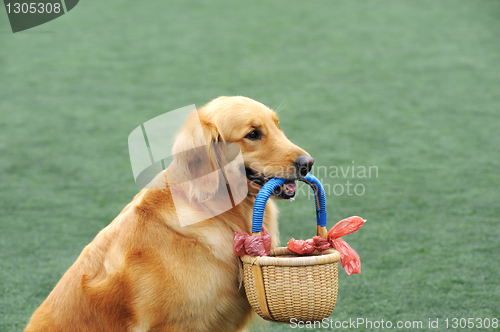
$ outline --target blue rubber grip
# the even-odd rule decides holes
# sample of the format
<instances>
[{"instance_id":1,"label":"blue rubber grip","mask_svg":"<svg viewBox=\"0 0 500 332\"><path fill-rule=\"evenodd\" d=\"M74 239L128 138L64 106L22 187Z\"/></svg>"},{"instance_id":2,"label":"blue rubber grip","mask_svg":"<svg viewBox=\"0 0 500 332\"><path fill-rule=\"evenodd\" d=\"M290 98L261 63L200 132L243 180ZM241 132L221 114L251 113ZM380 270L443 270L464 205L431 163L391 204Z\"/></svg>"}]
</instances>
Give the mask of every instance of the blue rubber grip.
<instances>
[{"instance_id":1,"label":"blue rubber grip","mask_svg":"<svg viewBox=\"0 0 500 332\"><path fill-rule=\"evenodd\" d=\"M321 226L326 227L327 221L326 202L326 198L324 189L320 181L316 177L311 174L307 174L304 178L298 180L305 182L314 190L317 195L317 199L315 196L317 225Z\"/></svg>"},{"instance_id":2,"label":"blue rubber grip","mask_svg":"<svg viewBox=\"0 0 500 332\"><path fill-rule=\"evenodd\" d=\"M267 201L275 189L283 185L286 181L285 179L277 178L273 178L268 181L260 190L257 196L254 204L252 220L252 233L261 232L265 207ZM325 193L322 184L315 176L309 174L305 177L298 180L305 182L314 190L317 195L315 195L316 213L317 224L321 226L326 226L327 213L326 212L326 202Z\"/></svg>"},{"instance_id":3,"label":"blue rubber grip","mask_svg":"<svg viewBox=\"0 0 500 332\"><path fill-rule=\"evenodd\" d=\"M254 205L253 211L252 222L252 233L258 232L262 232L262 225L265 207L267 201L274 190L279 187L283 185L286 181L285 179L277 178L273 178L266 182L262 187L257 195Z\"/></svg>"}]
</instances>

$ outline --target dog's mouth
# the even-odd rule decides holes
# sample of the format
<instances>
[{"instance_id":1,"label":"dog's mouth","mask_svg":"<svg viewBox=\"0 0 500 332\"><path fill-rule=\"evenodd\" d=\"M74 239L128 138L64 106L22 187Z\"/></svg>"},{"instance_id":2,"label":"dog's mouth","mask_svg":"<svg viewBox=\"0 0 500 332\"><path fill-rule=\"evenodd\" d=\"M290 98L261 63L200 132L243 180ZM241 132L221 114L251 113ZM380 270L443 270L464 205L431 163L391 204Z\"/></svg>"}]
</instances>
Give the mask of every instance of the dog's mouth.
<instances>
[{"instance_id":1,"label":"dog's mouth","mask_svg":"<svg viewBox=\"0 0 500 332\"><path fill-rule=\"evenodd\" d=\"M281 186L276 188L273 192L273 196L280 199L293 200L295 196L296 189L297 187L294 179L289 179ZM246 175L247 179L256 184L262 186L271 179L274 177L266 176L252 169L245 167Z\"/></svg>"}]
</instances>

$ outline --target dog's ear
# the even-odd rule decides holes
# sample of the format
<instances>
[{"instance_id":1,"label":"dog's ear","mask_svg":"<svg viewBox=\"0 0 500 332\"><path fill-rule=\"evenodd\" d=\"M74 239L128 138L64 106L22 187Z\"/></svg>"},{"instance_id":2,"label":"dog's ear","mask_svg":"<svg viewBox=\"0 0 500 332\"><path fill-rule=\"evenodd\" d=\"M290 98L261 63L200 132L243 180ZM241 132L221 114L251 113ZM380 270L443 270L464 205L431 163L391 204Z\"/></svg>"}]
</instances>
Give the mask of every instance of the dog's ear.
<instances>
[{"instance_id":1,"label":"dog's ear","mask_svg":"<svg viewBox=\"0 0 500 332\"><path fill-rule=\"evenodd\" d=\"M223 162L220 150L217 146L221 138L220 134L215 124L204 117L197 112L191 114L186 123L177 136L172 149L173 155L173 160L172 165L176 170L172 174L176 177L172 179L169 175L169 184L176 184L183 183L187 191L187 195L190 200L195 200L202 203L215 195L219 189L220 184L226 186L221 172L215 172L220 169Z\"/></svg>"}]
</instances>

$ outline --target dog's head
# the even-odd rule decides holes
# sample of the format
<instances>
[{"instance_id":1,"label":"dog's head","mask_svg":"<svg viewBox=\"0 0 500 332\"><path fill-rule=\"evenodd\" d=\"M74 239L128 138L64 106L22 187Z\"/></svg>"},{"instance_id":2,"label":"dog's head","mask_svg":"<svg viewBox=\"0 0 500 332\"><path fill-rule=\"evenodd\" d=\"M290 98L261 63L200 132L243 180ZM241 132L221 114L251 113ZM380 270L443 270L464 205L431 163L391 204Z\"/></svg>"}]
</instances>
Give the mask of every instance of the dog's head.
<instances>
[{"instance_id":1,"label":"dog's head","mask_svg":"<svg viewBox=\"0 0 500 332\"><path fill-rule=\"evenodd\" d=\"M245 172L249 194L255 195L268 180L275 177L283 178L288 180L284 185L273 193L276 198L289 199L294 197L296 188L295 180L304 176L311 170L314 160L308 153L291 142L284 134L280 128L277 114L266 106L254 100L244 97L219 97L198 110L197 116L191 116L177 138L173 148L174 155L178 156L177 160L184 163L186 176L192 178L203 178L190 193L201 200L215 192L221 183L220 176L205 176L213 170L217 169L227 164L227 155L234 155L234 147L239 147L243 160L244 166L234 172ZM199 153L204 149L206 153Z\"/></svg>"}]
</instances>

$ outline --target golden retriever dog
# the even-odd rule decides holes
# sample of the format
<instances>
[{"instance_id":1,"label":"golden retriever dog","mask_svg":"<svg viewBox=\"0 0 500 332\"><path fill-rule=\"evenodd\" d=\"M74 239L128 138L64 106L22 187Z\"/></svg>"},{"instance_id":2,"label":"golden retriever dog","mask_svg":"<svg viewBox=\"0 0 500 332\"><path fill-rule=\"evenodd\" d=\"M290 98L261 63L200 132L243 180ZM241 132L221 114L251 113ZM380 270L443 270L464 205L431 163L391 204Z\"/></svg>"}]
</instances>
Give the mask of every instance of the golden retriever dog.
<instances>
[{"instance_id":1,"label":"golden retriever dog","mask_svg":"<svg viewBox=\"0 0 500 332\"><path fill-rule=\"evenodd\" d=\"M279 190L274 192L275 198L289 199L295 196L295 180L309 172L314 161L307 152L290 142L281 130L276 113L261 103L245 97L219 97L190 115L178 134L173 147L174 158L170 165L154 180L163 182L163 189L142 189L108 226L102 230L84 250L58 283L48 297L34 313L25 332L127 332L181 332L211 331L215 332L244 331L251 320L252 310L244 292L241 263L233 252L232 244L235 230L251 234L252 211L256 193L269 178L281 177L289 180ZM202 158L191 152L198 148L207 150L212 169L221 161L220 148L212 148L212 143L230 143L239 148L245 167L228 168L226 178L235 172L243 173L244 184L247 188L241 202L224 212L190 225L180 225L180 215L185 220L195 216L211 206L196 203L205 201L221 188L228 188L222 177L213 172L199 181L190 182L183 179L198 177L200 170L196 165ZM272 235L272 247L276 246L279 239L276 204L271 199L266 205L263 227ZM170 180L175 179L176 200L174 204ZM200 127L194 126L195 114L199 119ZM206 141L204 145L197 141L200 136ZM215 198L210 204L218 205Z\"/></svg>"}]
</instances>

